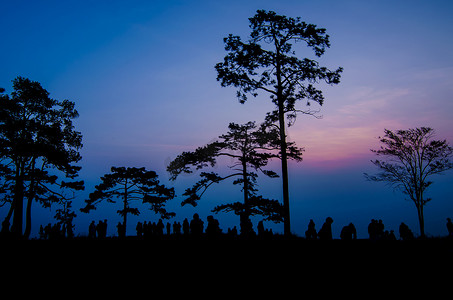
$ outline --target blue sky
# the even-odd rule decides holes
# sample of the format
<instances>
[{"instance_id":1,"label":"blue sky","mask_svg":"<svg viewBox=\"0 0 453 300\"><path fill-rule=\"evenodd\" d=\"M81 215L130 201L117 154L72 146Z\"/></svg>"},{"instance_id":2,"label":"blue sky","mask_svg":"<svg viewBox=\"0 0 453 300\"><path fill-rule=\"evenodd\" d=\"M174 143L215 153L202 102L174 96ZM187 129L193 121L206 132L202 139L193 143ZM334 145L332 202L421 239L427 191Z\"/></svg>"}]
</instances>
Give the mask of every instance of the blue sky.
<instances>
[{"instance_id":1,"label":"blue sky","mask_svg":"<svg viewBox=\"0 0 453 300\"><path fill-rule=\"evenodd\" d=\"M300 116L294 126L289 129L289 138L306 149L303 163L290 166L292 230L300 235L304 232L310 218L314 219L319 229L327 215L334 218L334 234L338 236L342 226L354 221L361 236L366 236L366 226L371 218L382 218L388 229L395 229L402 220L418 233L415 207L401 194L384 185L364 181L363 172L373 172L371 148L378 147L377 138L385 128L399 129L428 125L436 129L438 137L453 141L453 78L453 18L453 4L449 1L151 1L19 1L1 1L0 35L2 43L0 50L0 85L10 92L12 78L23 76L41 82L54 98L74 100L81 116L76 123L84 138L81 179L85 179L87 190L74 205L76 209L83 205L83 200L104 173L108 172L111 166L143 166L158 172L163 182L168 183L165 165L180 153L207 143L226 131L229 122L244 123L251 120L260 122L273 107L264 94L242 105L235 99L235 88L222 88L216 80L215 64L223 59L225 53L222 39L230 33L246 37L249 32L248 19L259 9L273 10L280 14L297 17L327 29L332 46L318 61L330 68L345 67L341 82L337 87L322 86L326 99L322 110L323 120ZM426 233L435 235L446 234L445 217L453 217L452 184L451 172L436 178L430 194L434 199L426 208ZM188 176L172 184L180 195L172 201L178 215L175 220L180 221L197 211L205 218L213 206L238 196L239 191L230 184L212 188L196 209L188 207L180 208L181 193L196 180L196 176ZM118 208L105 206L89 215L78 214L76 231L84 231L91 219L102 219L107 215L113 225L120 220L114 213ZM262 181L261 194L281 200L280 180ZM35 206L35 224L52 222L53 212L44 211ZM239 223L235 216L217 215L223 228ZM130 220L157 219L152 215L144 212L141 217ZM282 225L276 225L273 230L282 231ZM310 52L302 49L303 55L312 56ZM277 172L280 166L276 162L272 164Z\"/></svg>"}]
</instances>

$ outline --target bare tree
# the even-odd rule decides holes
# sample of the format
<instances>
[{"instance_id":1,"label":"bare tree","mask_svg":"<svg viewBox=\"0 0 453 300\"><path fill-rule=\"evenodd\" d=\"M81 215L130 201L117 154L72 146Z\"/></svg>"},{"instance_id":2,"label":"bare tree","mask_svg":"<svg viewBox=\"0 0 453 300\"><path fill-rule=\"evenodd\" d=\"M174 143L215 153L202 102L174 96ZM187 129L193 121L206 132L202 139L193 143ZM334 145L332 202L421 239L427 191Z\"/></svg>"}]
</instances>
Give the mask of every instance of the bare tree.
<instances>
[{"instance_id":1,"label":"bare tree","mask_svg":"<svg viewBox=\"0 0 453 300\"><path fill-rule=\"evenodd\" d=\"M453 164L450 159L453 153L453 149L446 140L434 140L435 133L433 129L428 127L422 127L413 129L392 131L385 128L385 136L379 138L383 146L378 150L370 150L384 159L372 160L372 163L378 167L381 171L375 175L369 175L365 173L365 177L369 180L381 182L386 182L395 188L400 190L405 194L413 201L417 209L421 236L425 236L424 229L424 206L433 199L425 198L424 194L427 188L433 183L430 179L431 175L440 174L453 168Z\"/></svg>"}]
</instances>

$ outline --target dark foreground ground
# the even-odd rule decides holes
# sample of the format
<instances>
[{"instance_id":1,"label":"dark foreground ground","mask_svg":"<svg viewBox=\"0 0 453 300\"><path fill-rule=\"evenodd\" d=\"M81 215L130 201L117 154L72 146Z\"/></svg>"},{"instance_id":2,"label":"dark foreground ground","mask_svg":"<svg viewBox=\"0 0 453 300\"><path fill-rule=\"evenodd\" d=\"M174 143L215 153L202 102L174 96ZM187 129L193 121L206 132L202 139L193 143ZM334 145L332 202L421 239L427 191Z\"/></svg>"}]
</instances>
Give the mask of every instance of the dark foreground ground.
<instances>
[{"instance_id":1,"label":"dark foreground ground","mask_svg":"<svg viewBox=\"0 0 453 300\"><path fill-rule=\"evenodd\" d=\"M90 240L86 238L77 238L70 240L28 240L22 241L0 240L1 272L8 281L1 281L4 287L17 286L17 282L24 282L24 287L34 286L33 291L52 292L55 286L64 290L60 297L66 297L75 293L85 296L95 292L100 297L107 292L110 297L120 292L135 293L138 298L144 292L154 296L158 291L166 297L177 294L190 297L207 294L209 298L217 297L237 297L246 292L247 298L276 297L280 299L316 293L316 295L348 295L352 292L366 291L367 298L379 293L393 296L396 290L404 292L423 290L443 291L442 287L446 287L450 292L453 261L453 240L444 238L404 241L337 240L329 241L311 241L296 237L288 238L277 236L271 239L244 240L240 239L163 239L144 240L133 237L124 239L110 238L102 240Z\"/></svg>"},{"instance_id":2,"label":"dark foreground ground","mask_svg":"<svg viewBox=\"0 0 453 300\"><path fill-rule=\"evenodd\" d=\"M3 257L21 256L24 260L47 262L51 263L55 261L62 263L77 261L83 263L99 263L130 262L127 264L156 262L172 264L213 263L218 264L244 262L257 265L270 263L313 264L320 263L371 264L400 264L411 263L414 259L419 263L437 262L446 263L451 263L453 259L453 239L445 238L437 238L417 239L409 241L374 241L363 239L349 241L337 240L328 241L310 240L294 237L275 236L271 239L237 239L223 238L209 239L205 237L197 239L183 238L165 238L146 240L135 237L96 239L79 238L58 240L27 240L19 241L0 239L0 252Z\"/></svg>"}]
</instances>

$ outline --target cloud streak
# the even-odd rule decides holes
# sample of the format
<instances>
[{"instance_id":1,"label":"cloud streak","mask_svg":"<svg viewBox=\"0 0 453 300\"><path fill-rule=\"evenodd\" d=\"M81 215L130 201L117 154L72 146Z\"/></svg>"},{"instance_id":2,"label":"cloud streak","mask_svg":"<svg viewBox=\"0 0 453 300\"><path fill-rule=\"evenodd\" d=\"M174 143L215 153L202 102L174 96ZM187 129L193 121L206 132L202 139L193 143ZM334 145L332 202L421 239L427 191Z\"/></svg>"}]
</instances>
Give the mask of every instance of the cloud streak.
<instances>
[{"instance_id":1,"label":"cloud streak","mask_svg":"<svg viewBox=\"0 0 453 300\"><path fill-rule=\"evenodd\" d=\"M445 138L449 137L450 132L445 130L445 124L453 125L451 121L445 118L444 113L435 103L440 100L435 99L429 103L424 103L423 99L417 98L417 89L415 85L412 89L408 87L395 88L391 87L379 89L369 86L353 88L348 87L349 92L337 98L330 107L323 108L323 120L310 119L302 116L293 127L289 129L291 139L295 141L306 149L305 158L305 163L313 165L331 163L331 167L336 167L353 164L355 159L360 158L356 164L371 156L370 149L378 146L378 137L382 135L384 129L403 129L411 127L427 126L438 127L441 135L446 135Z\"/></svg>"}]
</instances>

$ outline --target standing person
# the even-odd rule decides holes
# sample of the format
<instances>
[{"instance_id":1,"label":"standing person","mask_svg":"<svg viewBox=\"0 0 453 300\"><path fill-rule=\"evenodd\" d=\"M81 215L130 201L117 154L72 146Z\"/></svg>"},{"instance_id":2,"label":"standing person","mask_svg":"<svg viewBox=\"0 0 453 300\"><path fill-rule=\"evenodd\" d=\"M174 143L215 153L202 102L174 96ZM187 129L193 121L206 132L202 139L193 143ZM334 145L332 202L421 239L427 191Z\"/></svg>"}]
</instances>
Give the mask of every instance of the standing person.
<instances>
[{"instance_id":1,"label":"standing person","mask_svg":"<svg viewBox=\"0 0 453 300\"><path fill-rule=\"evenodd\" d=\"M376 220L375 219L371 219L371 221L369 225L368 224L368 229L369 239L372 240L376 240L378 235L378 224Z\"/></svg>"},{"instance_id":2,"label":"standing person","mask_svg":"<svg viewBox=\"0 0 453 300\"><path fill-rule=\"evenodd\" d=\"M88 237L92 239L96 238L96 226L95 221L92 221L89 226L89 233Z\"/></svg>"},{"instance_id":3,"label":"standing person","mask_svg":"<svg viewBox=\"0 0 453 300\"><path fill-rule=\"evenodd\" d=\"M305 231L305 236L307 240L316 240L317 238L317 232L315 228L315 224L313 220L311 218L308 225L308 228L306 232Z\"/></svg>"},{"instance_id":4,"label":"standing person","mask_svg":"<svg viewBox=\"0 0 453 300\"><path fill-rule=\"evenodd\" d=\"M190 231L190 227L189 222L187 218L185 218L183 222L182 228L183 230L183 234L187 236L188 234L189 236Z\"/></svg>"},{"instance_id":5,"label":"standing person","mask_svg":"<svg viewBox=\"0 0 453 300\"><path fill-rule=\"evenodd\" d=\"M178 235L178 237L181 233L181 224L178 222L174 221L173 226L173 233L174 235Z\"/></svg>"},{"instance_id":6,"label":"standing person","mask_svg":"<svg viewBox=\"0 0 453 300\"><path fill-rule=\"evenodd\" d=\"M97 237L100 238L104 237L103 236L103 222L100 220L99 220L97 225L96 226Z\"/></svg>"},{"instance_id":7,"label":"standing person","mask_svg":"<svg viewBox=\"0 0 453 300\"><path fill-rule=\"evenodd\" d=\"M143 231L143 226L141 222L138 222L136 226L136 229L137 237L142 237Z\"/></svg>"},{"instance_id":8,"label":"standing person","mask_svg":"<svg viewBox=\"0 0 453 300\"><path fill-rule=\"evenodd\" d=\"M448 236L449 238L453 238L453 224L450 218L447 218L447 222L446 226L448 231Z\"/></svg>"},{"instance_id":9,"label":"standing person","mask_svg":"<svg viewBox=\"0 0 453 300\"><path fill-rule=\"evenodd\" d=\"M193 216L193 218L190 223L190 231L192 236L195 237L201 237L201 236L203 232L203 227L204 222L200 219L198 214L196 212Z\"/></svg>"},{"instance_id":10,"label":"standing person","mask_svg":"<svg viewBox=\"0 0 453 300\"><path fill-rule=\"evenodd\" d=\"M159 220L155 228L156 228L156 232L155 230L156 235L160 237L163 236L163 232L164 226L162 219L159 219Z\"/></svg>"},{"instance_id":11,"label":"standing person","mask_svg":"<svg viewBox=\"0 0 453 300\"><path fill-rule=\"evenodd\" d=\"M166 227L166 232L168 236L171 234L171 226L170 222L167 222Z\"/></svg>"},{"instance_id":12,"label":"standing person","mask_svg":"<svg viewBox=\"0 0 453 300\"><path fill-rule=\"evenodd\" d=\"M96 226L96 230L98 235L98 238L106 238L107 232L107 219L103 219L105 220L103 221L100 220Z\"/></svg>"},{"instance_id":13,"label":"standing person","mask_svg":"<svg viewBox=\"0 0 453 300\"><path fill-rule=\"evenodd\" d=\"M104 221L102 227L102 237L105 238L106 238L107 234L107 219L104 219Z\"/></svg>"},{"instance_id":14,"label":"standing person","mask_svg":"<svg viewBox=\"0 0 453 300\"><path fill-rule=\"evenodd\" d=\"M327 217L325 222L322 226L321 230L318 233L319 239L322 240L332 240L332 235L331 224L333 223L333 219L331 217Z\"/></svg>"},{"instance_id":15,"label":"standing person","mask_svg":"<svg viewBox=\"0 0 453 300\"><path fill-rule=\"evenodd\" d=\"M385 229L385 227L383 223L382 219L379 219L377 224L376 227L377 235L377 239L381 240L382 238L383 240Z\"/></svg>"},{"instance_id":16,"label":"standing person","mask_svg":"<svg viewBox=\"0 0 453 300\"><path fill-rule=\"evenodd\" d=\"M206 230L206 235L211 238L213 238L218 237L221 233L221 231L218 220L216 219L211 215L207 217L207 222L208 222Z\"/></svg>"},{"instance_id":17,"label":"standing person","mask_svg":"<svg viewBox=\"0 0 453 300\"><path fill-rule=\"evenodd\" d=\"M257 226L258 236L262 237L263 236L264 236L265 231L263 221L262 219L261 222L260 220Z\"/></svg>"},{"instance_id":18,"label":"standing person","mask_svg":"<svg viewBox=\"0 0 453 300\"><path fill-rule=\"evenodd\" d=\"M126 231L125 233L126 227L120 222L119 221L117 225L118 237L120 238L124 238L126 235Z\"/></svg>"}]
</instances>

